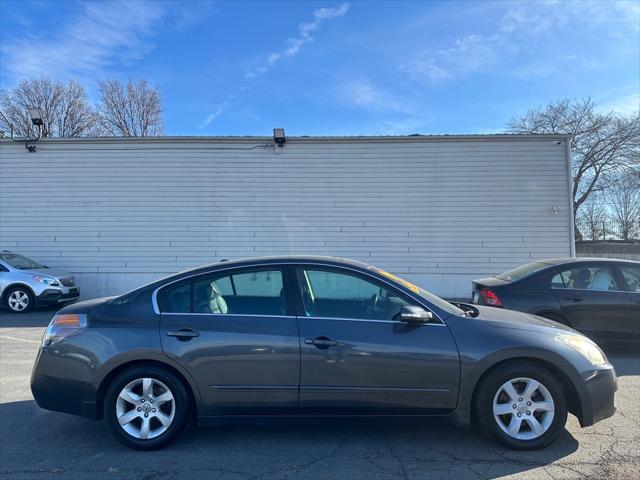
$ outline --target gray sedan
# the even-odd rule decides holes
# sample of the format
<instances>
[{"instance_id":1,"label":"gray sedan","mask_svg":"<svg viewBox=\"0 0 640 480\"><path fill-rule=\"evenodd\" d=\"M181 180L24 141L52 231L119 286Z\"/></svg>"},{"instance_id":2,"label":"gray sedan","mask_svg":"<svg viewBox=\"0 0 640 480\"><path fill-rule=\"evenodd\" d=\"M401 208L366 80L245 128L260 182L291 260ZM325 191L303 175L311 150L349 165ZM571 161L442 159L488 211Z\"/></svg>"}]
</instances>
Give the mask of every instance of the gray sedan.
<instances>
[{"instance_id":1,"label":"gray sedan","mask_svg":"<svg viewBox=\"0 0 640 480\"><path fill-rule=\"evenodd\" d=\"M477 425L489 437L517 449L539 449L553 443L563 430L568 412L574 413L585 428L615 413L616 374L598 345L565 325L529 314L480 306L454 305L388 272L359 262L323 257L270 257L219 263L185 272L158 281L121 296L83 302L64 308L54 317L46 331L32 372L31 389L40 407L95 419L103 417L115 438L129 447L146 450L162 447L176 438L192 419L206 426L228 418L304 416L441 416L461 426Z\"/></svg>"}]
</instances>

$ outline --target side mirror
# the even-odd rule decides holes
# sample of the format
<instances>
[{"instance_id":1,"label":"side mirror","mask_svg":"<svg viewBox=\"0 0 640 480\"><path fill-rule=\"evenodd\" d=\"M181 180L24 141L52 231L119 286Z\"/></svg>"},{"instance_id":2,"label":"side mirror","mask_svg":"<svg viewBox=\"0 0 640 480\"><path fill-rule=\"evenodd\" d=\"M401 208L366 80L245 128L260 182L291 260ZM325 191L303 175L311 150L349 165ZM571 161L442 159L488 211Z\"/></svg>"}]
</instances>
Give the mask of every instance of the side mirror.
<instances>
[{"instance_id":1,"label":"side mirror","mask_svg":"<svg viewBox=\"0 0 640 480\"><path fill-rule=\"evenodd\" d=\"M433 314L425 310L422 307L410 305L408 306L403 306L399 315L399 320L403 322L410 323L425 323L433 319Z\"/></svg>"}]
</instances>

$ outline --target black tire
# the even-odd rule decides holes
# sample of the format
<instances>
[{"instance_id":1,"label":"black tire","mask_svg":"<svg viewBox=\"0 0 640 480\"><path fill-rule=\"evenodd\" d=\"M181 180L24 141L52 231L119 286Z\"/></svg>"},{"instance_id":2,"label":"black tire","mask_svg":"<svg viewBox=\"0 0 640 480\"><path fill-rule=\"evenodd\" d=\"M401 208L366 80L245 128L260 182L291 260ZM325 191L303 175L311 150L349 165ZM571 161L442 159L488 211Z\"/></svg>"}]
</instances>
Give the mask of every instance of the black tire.
<instances>
[{"instance_id":1,"label":"black tire","mask_svg":"<svg viewBox=\"0 0 640 480\"><path fill-rule=\"evenodd\" d=\"M501 365L491 371L481 380L474 407L474 413L478 426L487 437L497 441L510 448L520 450L535 450L543 448L555 442L562 432L566 423L567 415L566 399L560 383L556 376L547 369L534 363L524 362ZM510 379L527 378L535 380L544 386L553 399L554 407L553 419L545 432L536 438L526 440L515 438L503 431L493 413L494 399L503 385ZM527 420L521 428L525 431L530 428ZM499 417L506 423L507 417ZM529 415L523 411L522 416Z\"/></svg>"},{"instance_id":2,"label":"black tire","mask_svg":"<svg viewBox=\"0 0 640 480\"><path fill-rule=\"evenodd\" d=\"M142 365L130 368L117 375L107 389L104 400L104 415L107 426L114 437L120 442L128 447L138 450L152 450L163 448L176 439L189 423L190 398L186 387L180 378L167 369L153 365ZM116 411L116 405L120 392L130 383L142 378L149 378L159 381L167 387L173 396L174 400L174 415L171 424L164 432L153 438L145 439L136 438L125 431L120 425Z\"/></svg>"},{"instance_id":3,"label":"black tire","mask_svg":"<svg viewBox=\"0 0 640 480\"><path fill-rule=\"evenodd\" d=\"M35 306L35 298L33 294L30 289L24 286L15 286L8 289L4 296L4 303L9 309L13 313L25 313L31 311ZM20 292L28 298L28 305L21 310L16 310L12 308L9 302L10 296L16 292Z\"/></svg>"}]
</instances>

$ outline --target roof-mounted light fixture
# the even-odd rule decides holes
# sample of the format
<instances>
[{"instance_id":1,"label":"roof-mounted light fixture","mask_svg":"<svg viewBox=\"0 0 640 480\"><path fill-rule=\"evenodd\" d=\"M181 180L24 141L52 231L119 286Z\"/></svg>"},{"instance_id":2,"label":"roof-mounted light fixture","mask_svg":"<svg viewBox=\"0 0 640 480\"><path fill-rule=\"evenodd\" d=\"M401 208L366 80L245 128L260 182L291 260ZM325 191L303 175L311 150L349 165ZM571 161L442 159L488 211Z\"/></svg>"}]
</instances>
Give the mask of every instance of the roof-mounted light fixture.
<instances>
[{"instance_id":1,"label":"roof-mounted light fixture","mask_svg":"<svg viewBox=\"0 0 640 480\"><path fill-rule=\"evenodd\" d=\"M41 127L43 124L42 114L39 108L35 107L30 107L28 108L32 123L35 126Z\"/></svg>"},{"instance_id":2,"label":"roof-mounted light fixture","mask_svg":"<svg viewBox=\"0 0 640 480\"><path fill-rule=\"evenodd\" d=\"M42 114L40 109L36 107L28 107L29 114L32 124L37 127L37 134L35 137L31 137L27 136L21 137L16 136L13 125L6 119L11 128L11 137L14 141L19 142L25 142L25 148L31 153L36 152L36 146L29 144L38 141L41 137L41 130L44 122L43 121Z\"/></svg>"},{"instance_id":3,"label":"roof-mounted light fixture","mask_svg":"<svg viewBox=\"0 0 640 480\"><path fill-rule=\"evenodd\" d=\"M285 132L283 128L274 128L273 131L273 135L275 144L279 147L283 147L286 141Z\"/></svg>"}]
</instances>

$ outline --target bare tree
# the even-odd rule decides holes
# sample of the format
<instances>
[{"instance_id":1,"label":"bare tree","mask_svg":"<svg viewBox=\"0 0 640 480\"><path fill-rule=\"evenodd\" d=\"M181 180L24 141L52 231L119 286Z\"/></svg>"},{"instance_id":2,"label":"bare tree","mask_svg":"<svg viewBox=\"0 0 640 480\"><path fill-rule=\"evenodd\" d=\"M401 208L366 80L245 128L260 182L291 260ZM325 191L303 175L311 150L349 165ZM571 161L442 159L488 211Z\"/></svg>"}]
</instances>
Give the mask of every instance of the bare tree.
<instances>
[{"instance_id":1,"label":"bare tree","mask_svg":"<svg viewBox=\"0 0 640 480\"><path fill-rule=\"evenodd\" d=\"M611 217L613 222L617 228L619 237L624 240L627 240L640 237L640 189L635 179L631 176L626 176L614 183L608 188L608 197L611 210Z\"/></svg>"},{"instance_id":2,"label":"bare tree","mask_svg":"<svg viewBox=\"0 0 640 480\"><path fill-rule=\"evenodd\" d=\"M54 82L45 76L39 79L23 80L13 89L0 91L0 129L10 133L12 127L17 136L33 135L35 131L28 112L28 107L39 107L43 117L43 124L41 130L42 137L73 137L95 135L97 116L87 101L86 94L83 86L73 81L66 83L58 81Z\"/></svg>"},{"instance_id":3,"label":"bare tree","mask_svg":"<svg viewBox=\"0 0 640 480\"><path fill-rule=\"evenodd\" d=\"M150 88L145 80L141 80L136 83L129 80L125 86L119 80L109 80L100 83L100 101L98 107L98 111L101 118L101 127L106 135L134 137L141 136L159 136L163 134L162 110L160 93L157 87Z\"/></svg>"},{"instance_id":4,"label":"bare tree","mask_svg":"<svg viewBox=\"0 0 640 480\"><path fill-rule=\"evenodd\" d=\"M602 114L596 112L594 103L589 98L579 101L563 100L544 107L531 110L522 117L510 120L507 127L511 133L571 134L572 169L573 181L574 215L577 219L577 212L594 191L599 191L603 189L602 180L609 174L619 174L632 168L639 168L636 163L640 146L640 113L627 117L621 116L614 113ZM581 233L576 228L576 236L580 239Z\"/></svg>"},{"instance_id":5,"label":"bare tree","mask_svg":"<svg viewBox=\"0 0 640 480\"><path fill-rule=\"evenodd\" d=\"M584 202L576 220L577 225L582 233L583 237L591 240L604 239L606 235L606 224L608 215L603 196L599 194L590 196L588 200Z\"/></svg>"}]
</instances>

